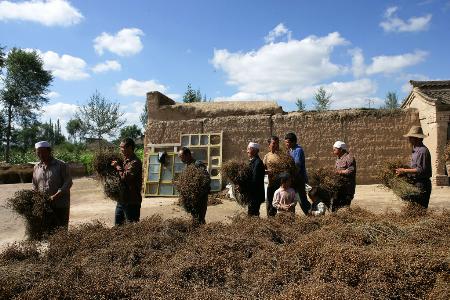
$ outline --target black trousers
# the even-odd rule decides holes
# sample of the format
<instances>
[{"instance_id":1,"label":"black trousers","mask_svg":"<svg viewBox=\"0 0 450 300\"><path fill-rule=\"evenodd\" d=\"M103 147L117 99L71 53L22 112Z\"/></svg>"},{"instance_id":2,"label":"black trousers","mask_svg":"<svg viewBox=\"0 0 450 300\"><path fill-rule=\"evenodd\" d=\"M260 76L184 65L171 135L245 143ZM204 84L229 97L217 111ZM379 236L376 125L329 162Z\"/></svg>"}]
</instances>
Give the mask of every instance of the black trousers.
<instances>
[{"instance_id":1,"label":"black trousers","mask_svg":"<svg viewBox=\"0 0 450 300\"><path fill-rule=\"evenodd\" d=\"M120 203L118 202L116 206L115 213L115 225L120 225L124 224L125 221L130 222L138 222L140 218L140 215L141 203L135 203L131 204L127 203Z\"/></svg>"},{"instance_id":2,"label":"black trousers","mask_svg":"<svg viewBox=\"0 0 450 300\"><path fill-rule=\"evenodd\" d=\"M52 232L57 229L62 228L63 228L68 231L69 218L70 212L70 206L66 207L61 207L63 208L57 207L52 207L52 209L54 213L52 220L49 227L49 231Z\"/></svg>"},{"instance_id":3,"label":"black trousers","mask_svg":"<svg viewBox=\"0 0 450 300\"><path fill-rule=\"evenodd\" d=\"M412 197L410 199L411 202L416 203L420 205L425 208L429 207L428 206L432 188L431 181L430 179L419 179L421 180L417 180L414 184L417 188L419 188L421 192L418 196Z\"/></svg>"},{"instance_id":4,"label":"black trousers","mask_svg":"<svg viewBox=\"0 0 450 300\"><path fill-rule=\"evenodd\" d=\"M300 203L299 202L300 207L305 215L307 215L311 208L311 204L308 200L307 195L305 189L305 181L303 177L304 176L297 176L295 180L295 185L294 187L297 193L299 193Z\"/></svg>"},{"instance_id":5,"label":"black trousers","mask_svg":"<svg viewBox=\"0 0 450 300\"><path fill-rule=\"evenodd\" d=\"M207 209L208 198L208 194L207 194L200 196L198 204L198 206L193 209L191 213L193 220L194 225L206 224L205 218Z\"/></svg>"},{"instance_id":6,"label":"black trousers","mask_svg":"<svg viewBox=\"0 0 450 300\"><path fill-rule=\"evenodd\" d=\"M251 199L250 199L248 207L248 215L251 216L259 216L260 214L260 206L262 202L260 198L255 197ZM264 200L264 197L262 197L262 200Z\"/></svg>"},{"instance_id":7,"label":"black trousers","mask_svg":"<svg viewBox=\"0 0 450 300\"><path fill-rule=\"evenodd\" d=\"M280 182L278 180L267 187L267 192L266 209L267 215L268 217L272 217L276 215L277 211L277 209L272 205L273 201L273 197L275 192L280 186Z\"/></svg>"}]
</instances>

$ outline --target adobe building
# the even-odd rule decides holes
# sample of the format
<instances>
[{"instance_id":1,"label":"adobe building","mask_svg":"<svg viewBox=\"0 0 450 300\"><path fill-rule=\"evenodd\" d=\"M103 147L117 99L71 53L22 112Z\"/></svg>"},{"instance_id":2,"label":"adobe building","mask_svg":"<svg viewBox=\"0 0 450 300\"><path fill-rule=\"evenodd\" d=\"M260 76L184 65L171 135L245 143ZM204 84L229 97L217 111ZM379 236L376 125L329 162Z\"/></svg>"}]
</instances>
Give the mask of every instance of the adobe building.
<instances>
[{"instance_id":1,"label":"adobe building","mask_svg":"<svg viewBox=\"0 0 450 300\"><path fill-rule=\"evenodd\" d=\"M175 153L183 146L190 147L195 157L205 162L212 177L212 190L219 190L224 186L219 173L222 162L232 159L246 159L246 148L249 141L261 143L261 158L267 153L267 138L273 135L279 136L282 142L285 134L289 132L296 132L300 145L304 148L306 156L306 168L310 169L334 165L335 158L332 153L332 145L337 140L344 140L349 146L349 150L355 155L357 162L357 184L369 184L378 183L376 178L378 170L388 160L402 160L406 165L410 161L411 149L407 139L402 136L414 125L421 124L419 109L405 107L401 110L354 109L318 112L311 111L301 112L285 112L273 101L206 102L198 103L178 103L158 92L148 92L147 97L148 121L145 136L145 176L144 195L149 196L173 196L177 192L172 182L183 168ZM161 164L158 153L164 151L168 154ZM431 153L434 160L437 153Z\"/></svg>"},{"instance_id":2,"label":"adobe building","mask_svg":"<svg viewBox=\"0 0 450 300\"><path fill-rule=\"evenodd\" d=\"M446 144L450 142L450 79L443 81L410 81L412 86L412 90L401 106L404 109L417 109L420 123L424 132L428 137L424 139L424 143L429 149L431 154L433 173L432 184L440 186L449 185L449 180L445 164L444 151Z\"/></svg>"}]
</instances>

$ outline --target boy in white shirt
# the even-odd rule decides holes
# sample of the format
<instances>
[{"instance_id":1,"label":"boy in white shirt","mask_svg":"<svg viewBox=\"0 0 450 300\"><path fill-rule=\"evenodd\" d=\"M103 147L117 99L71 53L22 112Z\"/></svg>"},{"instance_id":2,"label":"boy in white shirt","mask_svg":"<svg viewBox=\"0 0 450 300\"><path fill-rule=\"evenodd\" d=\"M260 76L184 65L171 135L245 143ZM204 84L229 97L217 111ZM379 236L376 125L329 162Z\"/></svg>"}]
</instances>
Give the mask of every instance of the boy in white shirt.
<instances>
[{"instance_id":1,"label":"boy in white shirt","mask_svg":"<svg viewBox=\"0 0 450 300\"><path fill-rule=\"evenodd\" d=\"M288 173L280 174L280 178L281 184L280 188L275 191L273 199L273 205L277 210L279 212L288 212L295 213L295 209L296 203L300 200L299 196L291 186L291 179Z\"/></svg>"}]
</instances>

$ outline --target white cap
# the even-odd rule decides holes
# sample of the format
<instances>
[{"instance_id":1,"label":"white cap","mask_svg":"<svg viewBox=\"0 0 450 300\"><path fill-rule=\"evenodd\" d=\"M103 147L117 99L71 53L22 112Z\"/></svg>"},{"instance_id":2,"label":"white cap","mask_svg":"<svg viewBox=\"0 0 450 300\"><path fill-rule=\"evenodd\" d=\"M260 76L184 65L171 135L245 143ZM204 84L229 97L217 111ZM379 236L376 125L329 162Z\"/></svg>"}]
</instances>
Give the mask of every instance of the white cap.
<instances>
[{"instance_id":1,"label":"white cap","mask_svg":"<svg viewBox=\"0 0 450 300\"><path fill-rule=\"evenodd\" d=\"M260 149L260 145L258 143L250 142L248 145L248 147L253 148L258 150Z\"/></svg>"},{"instance_id":2,"label":"white cap","mask_svg":"<svg viewBox=\"0 0 450 300\"><path fill-rule=\"evenodd\" d=\"M333 146L333 148L337 148L345 150L347 150L347 144L346 146L345 142L340 141L336 141Z\"/></svg>"},{"instance_id":3,"label":"white cap","mask_svg":"<svg viewBox=\"0 0 450 300\"><path fill-rule=\"evenodd\" d=\"M35 149L42 148L51 148L50 144L46 141L41 141L36 143L35 144Z\"/></svg>"}]
</instances>

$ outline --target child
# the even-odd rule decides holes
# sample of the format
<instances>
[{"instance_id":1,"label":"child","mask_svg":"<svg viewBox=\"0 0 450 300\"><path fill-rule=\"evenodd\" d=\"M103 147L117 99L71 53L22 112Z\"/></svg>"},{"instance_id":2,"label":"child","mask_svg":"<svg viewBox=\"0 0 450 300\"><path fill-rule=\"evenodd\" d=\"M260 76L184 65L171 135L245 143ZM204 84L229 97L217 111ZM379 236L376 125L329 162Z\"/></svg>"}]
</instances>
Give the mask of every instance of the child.
<instances>
[{"instance_id":1,"label":"child","mask_svg":"<svg viewBox=\"0 0 450 300\"><path fill-rule=\"evenodd\" d=\"M281 184L280 188L275 191L273 199L273 205L277 210L279 212L288 212L295 213L295 209L296 203L300 200L299 196L291 186L291 182L289 174L285 173L280 174L280 180Z\"/></svg>"},{"instance_id":2,"label":"child","mask_svg":"<svg viewBox=\"0 0 450 300\"><path fill-rule=\"evenodd\" d=\"M308 193L309 198L313 201L309 214L315 216L324 215L327 208L328 207L330 207L330 197L328 192L319 187L312 187L310 191Z\"/></svg>"}]
</instances>

